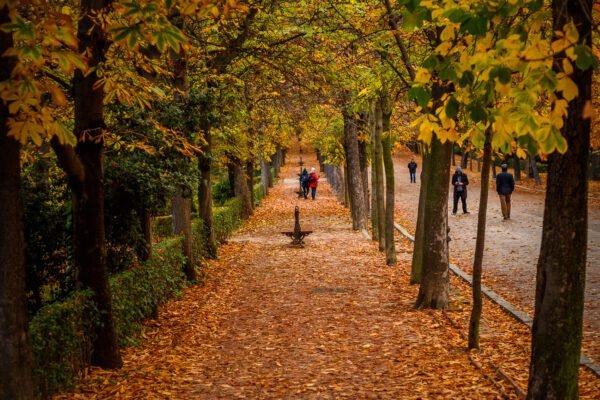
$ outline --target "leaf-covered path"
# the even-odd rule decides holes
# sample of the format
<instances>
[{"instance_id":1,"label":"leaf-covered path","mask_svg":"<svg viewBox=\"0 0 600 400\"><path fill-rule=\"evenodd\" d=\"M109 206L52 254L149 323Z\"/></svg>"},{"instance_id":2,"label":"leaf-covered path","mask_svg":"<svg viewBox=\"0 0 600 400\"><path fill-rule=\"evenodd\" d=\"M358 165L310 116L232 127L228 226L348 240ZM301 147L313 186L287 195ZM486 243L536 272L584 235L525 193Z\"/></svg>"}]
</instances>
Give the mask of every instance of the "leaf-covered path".
<instances>
[{"instance_id":1,"label":"leaf-covered path","mask_svg":"<svg viewBox=\"0 0 600 400\"><path fill-rule=\"evenodd\" d=\"M464 351L465 342L460 329L467 311L456 314L455 320L440 312L412 310L417 288L409 286L406 263L409 258L408 247L399 249L401 264L396 268L386 267L383 257L372 243L352 231L348 211L338 204L323 177L316 201L296 199L297 167L290 165L283 168L279 183L234 238L220 249L220 259L206 266L206 284L185 289L181 299L169 303L161 311L158 319L147 323L140 346L125 350L123 370L115 371L94 370L74 392L57 396L61 398L111 399L126 398L146 399L281 398L349 398L515 398L518 394L506 380L490 372L485 361ZM518 354L514 360L503 354L506 370L519 370L511 377L522 385L525 381L528 333L516 325L510 332L523 338L523 343L512 339L494 345L494 352ZM293 228L293 208L300 205L302 225L316 231L306 240L306 249L293 249L279 232ZM597 388L592 378L583 388L582 397ZM497 337L482 340L485 346L499 341ZM487 331L484 318L483 336L494 336L491 328ZM498 324L507 323L505 317L492 318ZM289 165L297 160L292 154Z\"/></svg>"}]
</instances>

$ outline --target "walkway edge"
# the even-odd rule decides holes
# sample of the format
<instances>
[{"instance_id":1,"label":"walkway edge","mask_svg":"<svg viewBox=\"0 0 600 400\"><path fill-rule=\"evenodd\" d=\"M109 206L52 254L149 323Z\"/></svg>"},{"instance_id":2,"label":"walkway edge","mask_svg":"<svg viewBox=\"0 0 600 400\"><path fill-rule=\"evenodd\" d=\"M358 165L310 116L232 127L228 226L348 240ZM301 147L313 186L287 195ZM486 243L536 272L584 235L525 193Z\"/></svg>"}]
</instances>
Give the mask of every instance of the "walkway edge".
<instances>
[{"instance_id":1,"label":"walkway edge","mask_svg":"<svg viewBox=\"0 0 600 400\"><path fill-rule=\"evenodd\" d=\"M518 309L498 294L484 285L482 285L482 291L486 297L501 307L518 321L526 325L531 329L532 328L533 320L528 314ZM600 377L600 365L597 364L591 359L581 352L580 360L580 364L588 369L598 377ZM456 275L468 283L472 285L472 276L463 271L454 264L449 264L450 270ZM408 239L413 243L416 239L403 227L394 221L394 227Z\"/></svg>"}]
</instances>

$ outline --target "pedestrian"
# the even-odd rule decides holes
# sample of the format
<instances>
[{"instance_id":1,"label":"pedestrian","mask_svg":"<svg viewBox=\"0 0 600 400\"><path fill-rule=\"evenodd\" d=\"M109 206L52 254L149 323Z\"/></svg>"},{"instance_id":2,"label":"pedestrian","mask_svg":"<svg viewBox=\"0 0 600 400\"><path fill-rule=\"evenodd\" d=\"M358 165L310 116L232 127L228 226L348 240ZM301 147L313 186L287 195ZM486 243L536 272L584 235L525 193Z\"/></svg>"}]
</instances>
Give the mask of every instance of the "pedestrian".
<instances>
[{"instance_id":1,"label":"pedestrian","mask_svg":"<svg viewBox=\"0 0 600 400\"><path fill-rule=\"evenodd\" d=\"M496 180L496 190L499 196L501 205L502 213L504 220L510 219L511 205L511 195L514 190L515 182L512 174L508 173L506 164L502 164L501 167L502 172L497 175Z\"/></svg>"},{"instance_id":2,"label":"pedestrian","mask_svg":"<svg viewBox=\"0 0 600 400\"><path fill-rule=\"evenodd\" d=\"M310 176L307 171L305 167L300 176L300 181L302 190L302 194L305 199L309 198L308 197L309 191L309 184Z\"/></svg>"},{"instance_id":3,"label":"pedestrian","mask_svg":"<svg viewBox=\"0 0 600 400\"><path fill-rule=\"evenodd\" d=\"M467 197L467 187L469 183L467 175L463 173L461 168L457 167L452 177L452 184L454 187L454 193L453 210L452 214L455 215L457 211L459 198L461 199L463 212L464 214L468 214L466 201Z\"/></svg>"},{"instance_id":4,"label":"pedestrian","mask_svg":"<svg viewBox=\"0 0 600 400\"><path fill-rule=\"evenodd\" d=\"M410 175L410 179L411 183L416 183L416 175L417 165L413 158L411 158L411 160L408 164L409 173Z\"/></svg>"},{"instance_id":5,"label":"pedestrian","mask_svg":"<svg viewBox=\"0 0 600 400\"><path fill-rule=\"evenodd\" d=\"M310 176L309 181L309 185L311 189L311 194L312 200L315 200L319 177L316 173L316 169L315 168L311 168Z\"/></svg>"}]
</instances>

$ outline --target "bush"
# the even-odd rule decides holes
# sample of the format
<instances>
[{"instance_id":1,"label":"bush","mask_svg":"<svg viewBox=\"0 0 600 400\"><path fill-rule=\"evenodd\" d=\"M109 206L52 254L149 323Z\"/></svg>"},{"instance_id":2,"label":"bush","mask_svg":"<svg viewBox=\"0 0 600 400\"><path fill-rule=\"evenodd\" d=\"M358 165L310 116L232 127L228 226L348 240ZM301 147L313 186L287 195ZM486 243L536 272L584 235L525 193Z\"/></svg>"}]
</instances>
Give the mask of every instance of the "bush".
<instances>
[{"instance_id":1,"label":"bush","mask_svg":"<svg viewBox=\"0 0 600 400\"><path fill-rule=\"evenodd\" d=\"M91 339L94 325L98 319L90 291L78 291L64 301L51 304L44 307L37 313L29 324L34 360L34 374L39 387L39 391L45 398L60 389L71 387L78 372L89 364L92 346Z\"/></svg>"},{"instance_id":2,"label":"bush","mask_svg":"<svg viewBox=\"0 0 600 400\"><path fill-rule=\"evenodd\" d=\"M212 195L213 200L215 205L224 205L228 199L232 199L234 195L231 189L231 185L227 176L226 176L221 179L213 184L211 189Z\"/></svg>"},{"instance_id":3,"label":"bush","mask_svg":"<svg viewBox=\"0 0 600 400\"><path fill-rule=\"evenodd\" d=\"M215 235L218 242L222 243L227 240L236 229L240 226L242 221L241 216L242 205L241 201L237 196L226 201L222 207L215 208L213 218L214 216L214 223Z\"/></svg>"},{"instance_id":4,"label":"bush","mask_svg":"<svg viewBox=\"0 0 600 400\"><path fill-rule=\"evenodd\" d=\"M255 207L259 205L263 199L264 199L265 195L264 189L261 183L258 183L254 185L253 191L254 205Z\"/></svg>"},{"instance_id":5,"label":"bush","mask_svg":"<svg viewBox=\"0 0 600 400\"><path fill-rule=\"evenodd\" d=\"M135 267L111 277L110 284L117 335L121 346L126 346L136 342L141 328L141 323L146 319L157 315L159 307L176 294L185 286L186 280L183 271L184 257L182 251L182 238L177 238L160 243L154 247L152 258L139 267Z\"/></svg>"}]
</instances>

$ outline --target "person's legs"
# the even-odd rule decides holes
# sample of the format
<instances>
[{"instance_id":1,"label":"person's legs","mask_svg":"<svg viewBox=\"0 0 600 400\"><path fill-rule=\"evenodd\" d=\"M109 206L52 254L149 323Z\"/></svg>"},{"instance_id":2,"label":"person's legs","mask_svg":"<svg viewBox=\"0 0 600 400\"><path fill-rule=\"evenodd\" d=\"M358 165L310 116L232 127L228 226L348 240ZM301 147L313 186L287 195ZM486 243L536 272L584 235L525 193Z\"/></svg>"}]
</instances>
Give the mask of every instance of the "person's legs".
<instances>
[{"instance_id":1,"label":"person's legs","mask_svg":"<svg viewBox=\"0 0 600 400\"><path fill-rule=\"evenodd\" d=\"M508 218L507 206L506 197L505 195L499 195L501 206L503 218L506 219Z\"/></svg>"},{"instance_id":2,"label":"person's legs","mask_svg":"<svg viewBox=\"0 0 600 400\"><path fill-rule=\"evenodd\" d=\"M410 172L410 177L411 183L416 183L416 173L414 172Z\"/></svg>"},{"instance_id":3,"label":"person's legs","mask_svg":"<svg viewBox=\"0 0 600 400\"><path fill-rule=\"evenodd\" d=\"M460 195L462 204L463 213L468 213L467 208L466 198L466 194L463 190Z\"/></svg>"},{"instance_id":4,"label":"person's legs","mask_svg":"<svg viewBox=\"0 0 600 400\"><path fill-rule=\"evenodd\" d=\"M510 219L511 209L511 194L505 196L506 198L507 219Z\"/></svg>"},{"instance_id":5,"label":"person's legs","mask_svg":"<svg viewBox=\"0 0 600 400\"><path fill-rule=\"evenodd\" d=\"M458 206L458 199L460 194L456 191L454 191L453 204L453 209L452 213L455 214L456 214Z\"/></svg>"},{"instance_id":6,"label":"person's legs","mask_svg":"<svg viewBox=\"0 0 600 400\"><path fill-rule=\"evenodd\" d=\"M312 200L315 200L316 194L316 189L318 188L314 187L312 188L311 189L312 193L311 191Z\"/></svg>"}]
</instances>

